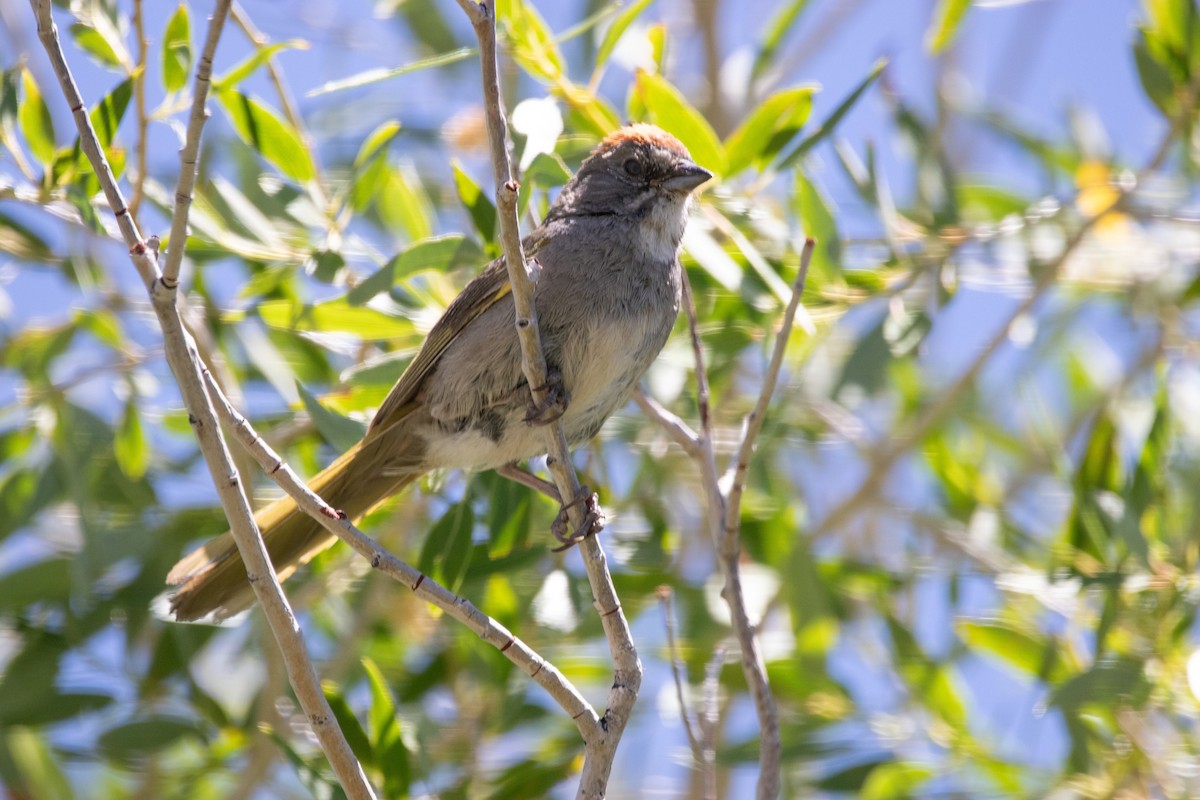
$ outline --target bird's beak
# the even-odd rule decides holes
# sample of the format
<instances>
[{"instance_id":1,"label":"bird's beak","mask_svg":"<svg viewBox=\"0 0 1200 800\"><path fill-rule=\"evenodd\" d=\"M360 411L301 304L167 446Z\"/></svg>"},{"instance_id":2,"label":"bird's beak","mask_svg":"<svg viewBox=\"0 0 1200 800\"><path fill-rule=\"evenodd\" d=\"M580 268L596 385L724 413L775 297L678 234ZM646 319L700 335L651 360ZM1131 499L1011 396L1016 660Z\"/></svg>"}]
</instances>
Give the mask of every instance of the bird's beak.
<instances>
[{"instance_id":1,"label":"bird's beak","mask_svg":"<svg viewBox=\"0 0 1200 800\"><path fill-rule=\"evenodd\" d=\"M663 181L662 186L666 190L685 194L691 192L712 178L712 173L688 160L682 160L677 162L670 177Z\"/></svg>"}]
</instances>

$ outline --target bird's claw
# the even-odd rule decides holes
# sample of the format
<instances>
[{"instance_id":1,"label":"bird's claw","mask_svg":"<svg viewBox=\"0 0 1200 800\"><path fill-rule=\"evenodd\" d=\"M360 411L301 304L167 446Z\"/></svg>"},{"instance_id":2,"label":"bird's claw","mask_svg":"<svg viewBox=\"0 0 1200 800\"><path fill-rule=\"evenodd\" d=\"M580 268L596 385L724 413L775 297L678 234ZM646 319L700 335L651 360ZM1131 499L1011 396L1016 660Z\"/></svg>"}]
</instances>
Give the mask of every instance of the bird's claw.
<instances>
[{"instance_id":1,"label":"bird's claw","mask_svg":"<svg viewBox=\"0 0 1200 800\"><path fill-rule=\"evenodd\" d=\"M552 552L561 552L570 548L589 536L598 534L603 527L605 520L604 514L598 503L598 495L590 490L587 486L583 486L575 498L562 506L551 526L551 530L557 540L561 543L560 547L554 548ZM574 532L568 535L568 510L579 504L585 504L585 513L583 521Z\"/></svg>"},{"instance_id":2,"label":"bird's claw","mask_svg":"<svg viewBox=\"0 0 1200 800\"><path fill-rule=\"evenodd\" d=\"M528 412L524 419L527 424L538 426L544 426L554 423L564 415L570 402L570 394L564 387L561 373L556 370L548 370L545 384L530 391L533 392L546 392L545 396L538 402L533 401L532 394L528 404Z\"/></svg>"}]
</instances>

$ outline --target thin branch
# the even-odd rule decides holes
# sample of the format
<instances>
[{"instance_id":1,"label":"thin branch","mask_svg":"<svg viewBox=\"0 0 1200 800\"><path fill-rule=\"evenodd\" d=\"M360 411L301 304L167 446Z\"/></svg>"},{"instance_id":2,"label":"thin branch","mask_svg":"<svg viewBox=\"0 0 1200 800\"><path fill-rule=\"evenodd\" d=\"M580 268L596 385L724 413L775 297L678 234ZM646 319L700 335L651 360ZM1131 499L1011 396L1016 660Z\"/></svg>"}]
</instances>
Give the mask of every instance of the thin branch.
<instances>
[{"instance_id":1,"label":"thin branch","mask_svg":"<svg viewBox=\"0 0 1200 800\"><path fill-rule=\"evenodd\" d=\"M180 170L175 192L173 213L168 250L161 280L169 290L177 287L185 247L188 213L192 199L198 168L200 136L209 114L205 105L210 87L215 50L228 14L231 0L216 0L213 13L209 23L205 44L198 60L194 83L192 104L184 144L180 152Z\"/></svg>"},{"instance_id":2,"label":"thin branch","mask_svg":"<svg viewBox=\"0 0 1200 800\"><path fill-rule=\"evenodd\" d=\"M130 214L136 222L139 218L139 211L144 194L144 186L147 170L147 140L148 120L146 108L146 94L145 89L148 46L144 25L144 0L134 0L132 18L137 48L136 71L134 78L134 86L137 132L137 142L135 146L136 164L132 195L130 203Z\"/></svg>"},{"instance_id":3,"label":"thin branch","mask_svg":"<svg viewBox=\"0 0 1200 800\"><path fill-rule=\"evenodd\" d=\"M572 684L551 664L518 638L467 600L446 589L388 551L346 519L315 493L263 439L243 415L232 406L211 374L206 368L203 372L208 393L220 418L268 475L294 500L299 508L352 548L377 570L406 586L424 600L436 606L466 626L534 679L575 721L585 741L597 736L601 726L597 714Z\"/></svg>"},{"instance_id":4,"label":"thin branch","mask_svg":"<svg viewBox=\"0 0 1200 800\"><path fill-rule=\"evenodd\" d=\"M756 405L744 420L742 439L726 473L725 481L729 486L727 497L725 530L727 537L736 536L740 517L740 505L750 460L753 454L756 440L761 430L770 401L774 393L783 362L784 356L800 304L800 299L810 266L815 244L813 238L807 238L802 251L799 269L790 300L786 308L780 330L777 336L769 365L763 377L762 386Z\"/></svg>"},{"instance_id":5,"label":"thin branch","mask_svg":"<svg viewBox=\"0 0 1200 800\"><path fill-rule=\"evenodd\" d=\"M204 386L197 356L182 325L174 288L159 278L156 249L143 242L105 157L64 54L53 18L50 0L31 0L40 38L52 64L78 128L82 147L116 216L133 263L144 280L163 333L167 360L176 378L201 449L249 576L250 582L283 655L290 682L320 744L349 798L373 800L374 794L333 715L304 646L303 635L278 582L262 542ZM206 49L211 58L219 31L219 24L210 25L211 47ZM186 226L187 206L175 210ZM181 257L184 243L181 237L175 244Z\"/></svg>"},{"instance_id":6,"label":"thin branch","mask_svg":"<svg viewBox=\"0 0 1200 800\"><path fill-rule=\"evenodd\" d=\"M668 655L667 659L671 667L681 719L697 769L705 770L707 764L702 746L685 697L683 667L680 661L671 606L672 590L667 586L660 586L657 592L664 616L664 625L667 639Z\"/></svg>"},{"instance_id":7,"label":"thin branch","mask_svg":"<svg viewBox=\"0 0 1200 800\"><path fill-rule=\"evenodd\" d=\"M517 207L518 184L512 177L506 124L501 104L497 62L495 12L492 0L477 3L470 0L457 0L471 22L479 44L486 118L496 191L500 237L506 261L516 313L516 325L522 352L522 370L537 403L545 398L546 370L533 298L533 287L521 245ZM614 676L605 714L599 725L603 735L587 743L584 765L577 794L580 798L604 798L617 747L632 710L642 678L642 669L628 624L621 608L596 531L579 503L568 508L569 520L582 537L578 542L594 598L614 663ZM547 465L562 498L579 498L583 492L571 463L568 443L560 420L546 428L548 450Z\"/></svg>"},{"instance_id":8,"label":"thin branch","mask_svg":"<svg viewBox=\"0 0 1200 800\"><path fill-rule=\"evenodd\" d=\"M647 417L658 424L667 434L669 438L677 444L692 458L698 458L700 454L700 444L698 434L689 427L682 419L667 409L645 393L640 386L633 389L632 396L635 402Z\"/></svg>"}]
</instances>

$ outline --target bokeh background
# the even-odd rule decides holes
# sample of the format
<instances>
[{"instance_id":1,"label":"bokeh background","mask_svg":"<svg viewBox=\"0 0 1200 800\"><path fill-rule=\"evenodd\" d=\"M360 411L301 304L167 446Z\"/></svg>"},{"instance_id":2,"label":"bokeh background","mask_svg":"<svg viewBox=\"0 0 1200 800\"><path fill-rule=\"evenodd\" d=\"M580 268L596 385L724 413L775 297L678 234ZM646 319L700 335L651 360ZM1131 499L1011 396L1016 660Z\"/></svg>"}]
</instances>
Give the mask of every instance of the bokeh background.
<instances>
[{"instance_id":1,"label":"bokeh background","mask_svg":"<svg viewBox=\"0 0 1200 800\"><path fill-rule=\"evenodd\" d=\"M603 132L624 119L650 119L676 132L720 178L694 210L683 257L697 297L723 458L752 402L806 234L820 241L781 383L754 463L743 521L745 579L783 726L786 797L1200 797L1195 493L1200 440L1195 109L1200 90L1200 20L1193 0L670 0L617 4L501 2L503 78L532 221ZM169 566L191 546L226 528L163 357L155 319L75 145L75 132L24 1L0 0L0 792L12 798L338 797L257 611L231 628L167 624L150 612ZM473 34L455 3L430 0L246 0L221 40L185 271L187 321L227 392L302 474L313 474L353 441L442 308L496 250ZM496 651L337 547L287 583L329 693L385 797L572 797L582 752L572 723ZM610 797L704 797L680 714L714 715L720 797L750 797L757 774L757 725L731 638L695 468L631 403L576 460L610 514L604 542L647 675L614 769ZM602 705L612 676L578 554L549 552L552 504L491 475L437 474L366 520L368 531L509 626ZM75 0L55 11L83 96L112 121L106 143L143 228L165 236L193 65L209 5ZM646 382L647 392L695 424L691 348L682 322ZM276 491L240 452L259 504ZM677 702L670 661L683 664L686 709ZM667 612L679 639L666 647Z\"/></svg>"}]
</instances>

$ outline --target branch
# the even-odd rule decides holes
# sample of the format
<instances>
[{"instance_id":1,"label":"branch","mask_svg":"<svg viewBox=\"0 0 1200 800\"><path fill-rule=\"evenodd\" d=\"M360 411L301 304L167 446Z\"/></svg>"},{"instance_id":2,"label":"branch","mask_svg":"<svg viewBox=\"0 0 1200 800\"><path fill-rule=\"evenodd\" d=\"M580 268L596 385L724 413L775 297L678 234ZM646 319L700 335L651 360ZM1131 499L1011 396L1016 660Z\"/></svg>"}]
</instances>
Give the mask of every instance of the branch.
<instances>
[{"instance_id":1,"label":"branch","mask_svg":"<svg viewBox=\"0 0 1200 800\"><path fill-rule=\"evenodd\" d=\"M668 650L668 660L670 664L683 726L697 768L706 774L711 766L696 730L685 698L683 668L680 662L675 635L675 627L671 609L671 600L672 592L670 586L660 586L657 593L663 610Z\"/></svg>"},{"instance_id":2,"label":"branch","mask_svg":"<svg viewBox=\"0 0 1200 800\"><path fill-rule=\"evenodd\" d=\"M497 64L495 15L493 1L457 0L471 22L479 43L484 99L494 177L497 188L497 203L500 237L508 271L516 313L516 325L522 352L522 369L536 403L545 397L546 371L533 296L533 287L521 245L517 212L518 183L513 178L508 152L507 129L501 104ZM597 608L614 663L614 677L604 718L600 722L602 735L587 743L584 765L577 796L581 798L604 798L617 746L625 728L641 684L642 670L627 621L619 603L595 529L583 532L585 513L578 503L567 510L574 529L584 534L578 542ZM583 492L571 463L568 443L560 420L546 429L548 450L547 465L562 498L579 498Z\"/></svg>"},{"instance_id":3,"label":"branch","mask_svg":"<svg viewBox=\"0 0 1200 800\"><path fill-rule=\"evenodd\" d=\"M228 14L231 0L216 0L205 43L198 61L193 90L193 99L184 144L180 151L180 170L175 192L174 205L168 250L161 280L166 288L173 289L178 286L180 270L186 242L188 216L198 169L199 147L202 129L209 115L206 105L211 79L215 50Z\"/></svg>"},{"instance_id":4,"label":"branch","mask_svg":"<svg viewBox=\"0 0 1200 800\"><path fill-rule=\"evenodd\" d=\"M730 609L732 624L740 647L742 667L755 707L760 729L760 776L756 795L762 800L772 800L779 795L782 746L777 709L757 647L754 624L749 620L740 575L740 505L749 463L782 367L783 359L800 303L814 247L813 239L807 239L803 248L800 266L755 406L744 421L741 440L724 478L718 478L714 452L708 382L693 295L685 274L684 300L696 365L697 399L701 428L697 435L683 421L638 391L634 397L649 417L660 425L698 464L708 505L710 534L725 580L722 595ZM706 717L709 741L716 724L710 717Z\"/></svg>"},{"instance_id":5,"label":"branch","mask_svg":"<svg viewBox=\"0 0 1200 800\"><path fill-rule=\"evenodd\" d=\"M90 162L118 222L133 263L147 287L163 333L167 360L176 378L199 443L255 593L283 655L289 680L320 744L349 798L373 800L374 794L333 715L304 646L303 635L275 575L241 487L241 483L205 391L197 357L184 330L175 300L177 281L170 285L160 277L156 250L142 241L100 146L83 101L67 63L52 16L50 0L31 0L40 38L52 64L79 130L81 146ZM218 12L210 25L208 54L211 59L224 15ZM174 215L186 225L187 206L177 204ZM184 242L182 237L174 243L181 259Z\"/></svg>"},{"instance_id":6,"label":"branch","mask_svg":"<svg viewBox=\"0 0 1200 800\"><path fill-rule=\"evenodd\" d=\"M575 721L585 741L595 737L600 728L600 719L579 692L557 669L499 623L482 612L469 601L443 587L385 549L317 495L263 439L243 415L233 407L210 372L203 369L207 392L215 405L218 416L270 477L294 500L299 508L351 547L377 570L406 586L424 600L434 605L465 625L537 682Z\"/></svg>"}]
</instances>

